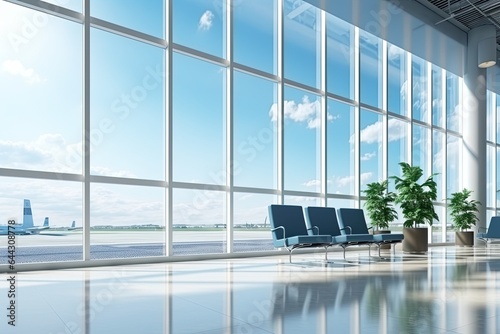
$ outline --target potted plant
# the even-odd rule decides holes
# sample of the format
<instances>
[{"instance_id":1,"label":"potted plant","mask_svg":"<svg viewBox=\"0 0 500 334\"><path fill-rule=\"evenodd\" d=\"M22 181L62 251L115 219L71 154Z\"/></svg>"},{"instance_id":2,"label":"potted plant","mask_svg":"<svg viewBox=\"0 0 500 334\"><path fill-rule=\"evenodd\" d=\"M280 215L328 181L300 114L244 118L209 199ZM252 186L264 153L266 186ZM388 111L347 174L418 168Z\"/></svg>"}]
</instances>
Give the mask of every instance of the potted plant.
<instances>
[{"instance_id":1,"label":"potted plant","mask_svg":"<svg viewBox=\"0 0 500 334\"><path fill-rule=\"evenodd\" d=\"M434 208L433 202L437 197L437 185L433 178L434 173L421 183L418 182L423 175L423 170L418 166L411 166L405 162L401 162L400 165L402 169L402 177L392 176L395 181L396 196L395 203L400 205L405 220L403 224L403 232L404 236L403 245L403 251L410 253L425 253L428 249L428 228L419 226L427 224L431 227L434 219L439 220Z\"/></svg>"},{"instance_id":2,"label":"potted plant","mask_svg":"<svg viewBox=\"0 0 500 334\"><path fill-rule=\"evenodd\" d=\"M455 244L461 246L468 246L472 247L474 243L474 232L469 230L475 225L478 220L476 215L479 211L478 207L481 203L478 201L473 199L469 199L472 191L465 188L462 191L453 193L451 194L451 198L448 198L449 202L450 213L453 223L453 227L455 230Z\"/></svg>"},{"instance_id":3,"label":"potted plant","mask_svg":"<svg viewBox=\"0 0 500 334\"><path fill-rule=\"evenodd\" d=\"M389 223L398 218L397 213L393 206L397 194L388 191L388 179L380 182L374 182L367 184L367 189L363 191L367 198L364 204L369 216L371 225L374 234L385 233L391 233L389 229ZM390 249L390 245L382 245L381 249Z\"/></svg>"}]
</instances>

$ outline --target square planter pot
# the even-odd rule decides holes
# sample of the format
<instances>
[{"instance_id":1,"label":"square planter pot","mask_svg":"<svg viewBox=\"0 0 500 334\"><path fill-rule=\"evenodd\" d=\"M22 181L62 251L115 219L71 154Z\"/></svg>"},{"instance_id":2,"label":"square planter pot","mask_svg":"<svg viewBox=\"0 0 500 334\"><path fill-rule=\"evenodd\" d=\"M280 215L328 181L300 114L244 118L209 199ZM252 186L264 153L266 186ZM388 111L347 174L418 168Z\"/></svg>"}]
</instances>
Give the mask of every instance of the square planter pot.
<instances>
[{"instance_id":1,"label":"square planter pot","mask_svg":"<svg viewBox=\"0 0 500 334\"><path fill-rule=\"evenodd\" d=\"M468 247L473 247L474 243L474 232L472 231L456 231L455 234L455 245L463 247L465 246Z\"/></svg>"},{"instance_id":2,"label":"square planter pot","mask_svg":"<svg viewBox=\"0 0 500 334\"><path fill-rule=\"evenodd\" d=\"M402 241L403 252L408 253L426 253L428 250L428 228L426 227L424 228L403 228L403 232L404 238L403 243Z\"/></svg>"}]
</instances>

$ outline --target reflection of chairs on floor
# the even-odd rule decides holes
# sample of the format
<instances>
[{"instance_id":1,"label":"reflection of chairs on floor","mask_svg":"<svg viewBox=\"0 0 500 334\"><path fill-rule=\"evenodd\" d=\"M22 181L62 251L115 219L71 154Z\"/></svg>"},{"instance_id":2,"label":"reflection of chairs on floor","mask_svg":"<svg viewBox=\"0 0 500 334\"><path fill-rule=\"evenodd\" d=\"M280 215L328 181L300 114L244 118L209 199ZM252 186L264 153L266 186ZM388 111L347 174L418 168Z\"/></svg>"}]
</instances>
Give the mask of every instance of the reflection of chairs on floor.
<instances>
[{"instance_id":1,"label":"reflection of chairs on floor","mask_svg":"<svg viewBox=\"0 0 500 334\"><path fill-rule=\"evenodd\" d=\"M487 247L488 243L494 240L500 240L500 216L492 216L490 222L489 226L487 229L479 227L478 229L477 238L482 241L485 242L485 243ZM485 230L485 232L479 232L480 228L481 229Z\"/></svg>"},{"instance_id":2,"label":"reflection of chairs on floor","mask_svg":"<svg viewBox=\"0 0 500 334\"><path fill-rule=\"evenodd\" d=\"M279 248L285 247L289 252L289 260L291 264L292 252L296 249L310 247L321 247L325 249L325 258L327 261L327 251L332 242L331 236L327 235L319 235L319 233L308 233L305 222L303 210L301 206L291 205L269 205L269 217L270 221L274 247Z\"/></svg>"},{"instance_id":3,"label":"reflection of chairs on floor","mask_svg":"<svg viewBox=\"0 0 500 334\"><path fill-rule=\"evenodd\" d=\"M349 208L341 208L338 210L339 216L339 224L341 227L350 226L353 234L364 234L369 233L367 225L365 218L363 209ZM373 234L373 242L378 248L378 256L381 257L380 252L381 246L390 244L401 243L404 238L403 234ZM394 251L395 253L395 246Z\"/></svg>"},{"instance_id":4,"label":"reflection of chairs on floor","mask_svg":"<svg viewBox=\"0 0 500 334\"><path fill-rule=\"evenodd\" d=\"M274 319L282 317L295 317L300 314L305 315L313 314L322 309L328 309L335 314L338 309L348 307L355 303L361 303L366 293L369 284L367 284L371 278L367 277L358 278L354 277L348 277L341 280L335 280L327 279L324 281L297 281L285 283L281 282L277 282L273 284L271 301L272 307L272 316ZM387 290L382 290L381 294L387 293Z\"/></svg>"},{"instance_id":5,"label":"reflection of chairs on floor","mask_svg":"<svg viewBox=\"0 0 500 334\"><path fill-rule=\"evenodd\" d=\"M373 236L367 232L365 233L358 233L356 227L350 226L350 223L342 227L338 222L335 208L329 207L307 207L305 210L307 219L306 222L309 232L314 227L318 229L320 234L329 234L332 238L332 245L340 245L343 249L343 256L345 260L345 251L347 247L354 245L370 244L374 242Z\"/></svg>"}]
</instances>

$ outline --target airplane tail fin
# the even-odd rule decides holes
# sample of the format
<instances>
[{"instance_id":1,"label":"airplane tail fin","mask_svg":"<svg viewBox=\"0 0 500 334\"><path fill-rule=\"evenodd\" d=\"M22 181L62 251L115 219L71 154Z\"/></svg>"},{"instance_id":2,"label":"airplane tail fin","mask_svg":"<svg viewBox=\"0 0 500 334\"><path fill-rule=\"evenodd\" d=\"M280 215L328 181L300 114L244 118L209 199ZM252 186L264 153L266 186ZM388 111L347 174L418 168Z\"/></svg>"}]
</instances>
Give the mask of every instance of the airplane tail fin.
<instances>
[{"instance_id":1,"label":"airplane tail fin","mask_svg":"<svg viewBox=\"0 0 500 334\"><path fill-rule=\"evenodd\" d=\"M45 217L43 227L49 227L49 217Z\"/></svg>"},{"instance_id":2,"label":"airplane tail fin","mask_svg":"<svg viewBox=\"0 0 500 334\"><path fill-rule=\"evenodd\" d=\"M30 202L30 200L26 199L24 199L24 206L23 223L23 227L26 228L32 228L34 225L33 220L31 207Z\"/></svg>"},{"instance_id":3,"label":"airplane tail fin","mask_svg":"<svg viewBox=\"0 0 500 334\"><path fill-rule=\"evenodd\" d=\"M73 220L71 226L71 228L75 228L75 223L76 225L75 220Z\"/></svg>"}]
</instances>

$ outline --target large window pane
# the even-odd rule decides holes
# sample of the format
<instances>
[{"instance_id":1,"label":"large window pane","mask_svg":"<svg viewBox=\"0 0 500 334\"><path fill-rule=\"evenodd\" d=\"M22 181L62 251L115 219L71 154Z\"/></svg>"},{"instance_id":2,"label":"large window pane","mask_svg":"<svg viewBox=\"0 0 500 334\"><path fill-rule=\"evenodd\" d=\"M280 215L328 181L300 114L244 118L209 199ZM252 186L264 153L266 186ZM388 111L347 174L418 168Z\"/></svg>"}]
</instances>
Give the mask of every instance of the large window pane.
<instances>
[{"instance_id":1,"label":"large window pane","mask_svg":"<svg viewBox=\"0 0 500 334\"><path fill-rule=\"evenodd\" d=\"M173 220L172 224L173 228L173 255L205 254L216 253L222 253L226 251L226 229L225 206L225 193L220 191L216 191L205 189L174 189L173 194Z\"/></svg>"},{"instance_id":2,"label":"large window pane","mask_svg":"<svg viewBox=\"0 0 500 334\"><path fill-rule=\"evenodd\" d=\"M173 21L173 38L174 42L194 49L220 57L224 59L226 54L225 29L226 22L225 17L227 1L219 0L170 0L172 3L173 11L172 15Z\"/></svg>"},{"instance_id":3,"label":"large window pane","mask_svg":"<svg viewBox=\"0 0 500 334\"><path fill-rule=\"evenodd\" d=\"M277 109L276 96L277 88L276 83L250 75L235 71L234 76L233 122L234 126L234 159L233 166L234 184L240 186L267 188L277 188L277 166L276 162L277 138Z\"/></svg>"},{"instance_id":4,"label":"large window pane","mask_svg":"<svg viewBox=\"0 0 500 334\"><path fill-rule=\"evenodd\" d=\"M439 218L439 222L434 220L432 228L428 230L431 234L431 243L455 242L454 241L455 232L452 227L449 212L447 214L445 207L436 205L435 204L434 209Z\"/></svg>"},{"instance_id":5,"label":"large window pane","mask_svg":"<svg viewBox=\"0 0 500 334\"><path fill-rule=\"evenodd\" d=\"M268 206L276 203L277 198L276 195L248 193L234 193L234 217L233 221L234 235L234 251L237 252L273 250L272 237L270 231L270 224L268 216Z\"/></svg>"},{"instance_id":6,"label":"large window pane","mask_svg":"<svg viewBox=\"0 0 500 334\"><path fill-rule=\"evenodd\" d=\"M147 5L144 5L144 2L136 0L92 0L90 8L91 12L91 16L151 35L161 38L165 37L165 2L170 0L148 0Z\"/></svg>"},{"instance_id":7,"label":"large window pane","mask_svg":"<svg viewBox=\"0 0 500 334\"><path fill-rule=\"evenodd\" d=\"M431 171L429 169L429 159L431 158L429 154L430 142L430 129L420 125L414 124L413 127L413 149L412 166L418 166L422 168L424 177L426 178L431 175Z\"/></svg>"},{"instance_id":8,"label":"large window pane","mask_svg":"<svg viewBox=\"0 0 500 334\"><path fill-rule=\"evenodd\" d=\"M165 190L162 188L139 186L117 185L95 183L91 185L90 200L90 210L91 232L90 239L91 247L90 251L92 259L103 259L154 256L161 256L165 254Z\"/></svg>"},{"instance_id":9,"label":"large window pane","mask_svg":"<svg viewBox=\"0 0 500 334\"><path fill-rule=\"evenodd\" d=\"M366 184L382 180L383 176L383 124L382 126L383 116L380 114L361 109L360 118L360 187L361 191L366 188Z\"/></svg>"},{"instance_id":10,"label":"large window pane","mask_svg":"<svg viewBox=\"0 0 500 334\"><path fill-rule=\"evenodd\" d=\"M441 200L446 198L445 186L446 186L445 178L446 172L446 137L444 132L434 130L432 136L433 136L432 155L432 173L437 174L434 176L434 180L437 184L437 199Z\"/></svg>"},{"instance_id":11,"label":"large window pane","mask_svg":"<svg viewBox=\"0 0 500 334\"><path fill-rule=\"evenodd\" d=\"M16 251L15 258L16 263L50 262L57 261L74 261L83 260L82 236L83 216L82 203L83 199L82 192L82 184L78 182L58 181L35 179L0 177L0 215L3 227L7 225L8 220L15 220L18 225L15 230L20 233L31 227L30 222L36 230L27 235L16 235L15 240ZM0 250L3 254L1 264L7 264L7 235L1 235L0 240ZM42 229L45 219L48 223L48 228ZM75 229L70 230L73 220L75 224ZM24 216L30 210L32 215ZM30 204L25 204L26 200ZM4 230L3 234L8 234Z\"/></svg>"},{"instance_id":12,"label":"large window pane","mask_svg":"<svg viewBox=\"0 0 500 334\"><path fill-rule=\"evenodd\" d=\"M359 41L360 55L360 102L378 108L382 108L382 41L378 38L366 32L360 31Z\"/></svg>"},{"instance_id":13,"label":"large window pane","mask_svg":"<svg viewBox=\"0 0 500 334\"><path fill-rule=\"evenodd\" d=\"M430 116L428 112L428 91L427 87L428 83L427 66L427 62L422 59L416 57L412 57L412 117L417 120L428 123L430 120Z\"/></svg>"},{"instance_id":14,"label":"large window pane","mask_svg":"<svg viewBox=\"0 0 500 334\"><path fill-rule=\"evenodd\" d=\"M165 180L165 119L164 96L165 89L164 68L164 50L120 36L94 29L91 32L91 132L90 136L91 146L91 173L95 175L116 176ZM120 54L119 60L115 55Z\"/></svg>"},{"instance_id":15,"label":"large window pane","mask_svg":"<svg viewBox=\"0 0 500 334\"><path fill-rule=\"evenodd\" d=\"M71 173L82 173L82 45L82 25L2 1L0 1L0 35L4 37L0 39L0 85L2 92L0 103L0 167L5 168Z\"/></svg>"},{"instance_id":16,"label":"large window pane","mask_svg":"<svg viewBox=\"0 0 500 334\"><path fill-rule=\"evenodd\" d=\"M350 99L354 99L354 27L346 22L341 20L330 14L326 14L327 36L327 91Z\"/></svg>"},{"instance_id":17,"label":"large window pane","mask_svg":"<svg viewBox=\"0 0 500 334\"><path fill-rule=\"evenodd\" d=\"M320 83L320 37L319 24L320 20L319 9L304 1L300 0L296 1L284 1L284 74L285 78L313 87L319 87Z\"/></svg>"},{"instance_id":18,"label":"large window pane","mask_svg":"<svg viewBox=\"0 0 500 334\"><path fill-rule=\"evenodd\" d=\"M496 125L497 127L496 120L496 94L488 90L487 93L487 107L486 112L487 118L486 129L487 141L494 143L496 139Z\"/></svg>"},{"instance_id":19,"label":"large window pane","mask_svg":"<svg viewBox=\"0 0 500 334\"><path fill-rule=\"evenodd\" d=\"M388 107L388 111L402 115L408 116L409 112L407 105L408 84L407 73L407 65L406 67L407 60L405 51L391 44L388 44L388 88L387 93Z\"/></svg>"},{"instance_id":20,"label":"large window pane","mask_svg":"<svg viewBox=\"0 0 500 334\"><path fill-rule=\"evenodd\" d=\"M462 145L461 140L459 137L451 135L447 135L447 162L446 166L447 184L447 198L451 197L452 193L462 190L461 185L461 154L461 149Z\"/></svg>"},{"instance_id":21,"label":"large window pane","mask_svg":"<svg viewBox=\"0 0 500 334\"><path fill-rule=\"evenodd\" d=\"M494 207L496 203L496 190L495 177L496 151L495 147L491 145L487 145L487 162L486 166L487 172L486 176L487 180L486 187L487 202L486 207Z\"/></svg>"},{"instance_id":22,"label":"large window pane","mask_svg":"<svg viewBox=\"0 0 500 334\"><path fill-rule=\"evenodd\" d=\"M190 57L174 53L173 64L173 140L173 177L175 181L220 184L225 184L225 151L224 147L225 139L224 131L225 127L225 116L224 93L225 71L222 67ZM193 81L193 73L197 77Z\"/></svg>"},{"instance_id":23,"label":"large window pane","mask_svg":"<svg viewBox=\"0 0 500 334\"><path fill-rule=\"evenodd\" d=\"M461 102L460 98L461 94L460 83L460 78L453 74L447 72L446 79L446 96L447 102L446 106L447 124L447 128L450 130L460 132L461 130Z\"/></svg>"},{"instance_id":24,"label":"large window pane","mask_svg":"<svg viewBox=\"0 0 500 334\"><path fill-rule=\"evenodd\" d=\"M496 153L496 176L495 174L496 180L495 196L496 198L496 207L500 207L500 148L497 148Z\"/></svg>"},{"instance_id":25,"label":"large window pane","mask_svg":"<svg viewBox=\"0 0 500 334\"><path fill-rule=\"evenodd\" d=\"M401 169L400 162L408 162L409 156L408 148L409 134L409 123L389 116L388 125L388 172L388 176L401 176ZM390 187L392 188L393 184L391 181Z\"/></svg>"},{"instance_id":26,"label":"large window pane","mask_svg":"<svg viewBox=\"0 0 500 334\"><path fill-rule=\"evenodd\" d=\"M285 87L284 120L284 186L286 190L299 190L317 192L321 190L320 181L320 130L321 122L320 117L321 105L320 98L314 94L290 87Z\"/></svg>"},{"instance_id":27,"label":"large window pane","mask_svg":"<svg viewBox=\"0 0 500 334\"><path fill-rule=\"evenodd\" d=\"M269 73L276 74L277 70L277 0L246 0L233 2L233 51L234 61Z\"/></svg>"},{"instance_id":28,"label":"large window pane","mask_svg":"<svg viewBox=\"0 0 500 334\"><path fill-rule=\"evenodd\" d=\"M494 113L496 114L496 143L499 144L500 144L500 96L498 95L496 95L496 102L495 109Z\"/></svg>"},{"instance_id":29,"label":"large window pane","mask_svg":"<svg viewBox=\"0 0 500 334\"><path fill-rule=\"evenodd\" d=\"M432 109L433 125L445 128L445 119L443 109L444 104L443 89L443 70L438 67L433 65L432 68Z\"/></svg>"},{"instance_id":30,"label":"large window pane","mask_svg":"<svg viewBox=\"0 0 500 334\"><path fill-rule=\"evenodd\" d=\"M355 179L356 175L355 166L354 143L355 124L354 117L354 107L347 104L328 99L327 130L327 192L333 194L342 194L355 195Z\"/></svg>"}]
</instances>

